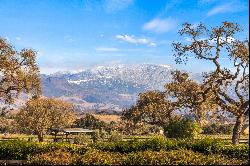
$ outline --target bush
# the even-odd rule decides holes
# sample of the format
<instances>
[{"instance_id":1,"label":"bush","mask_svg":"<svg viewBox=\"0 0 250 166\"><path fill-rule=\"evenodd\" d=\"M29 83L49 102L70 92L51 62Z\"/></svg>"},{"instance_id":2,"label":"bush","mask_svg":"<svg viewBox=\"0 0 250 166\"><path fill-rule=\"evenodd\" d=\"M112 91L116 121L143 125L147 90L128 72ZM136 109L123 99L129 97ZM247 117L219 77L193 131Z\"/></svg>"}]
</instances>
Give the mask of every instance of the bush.
<instances>
[{"instance_id":1,"label":"bush","mask_svg":"<svg viewBox=\"0 0 250 166\"><path fill-rule=\"evenodd\" d=\"M224 157L217 155L211 155L207 156L200 153L196 153L192 151L188 150L175 150L171 151L161 151L157 152L151 151L146 151L128 154L124 163L122 164L129 165L212 165L230 165L247 164L247 161L238 160L232 159L228 159Z\"/></svg>"},{"instance_id":2,"label":"bush","mask_svg":"<svg viewBox=\"0 0 250 166\"><path fill-rule=\"evenodd\" d=\"M232 145L231 143L217 139L211 139L205 138L207 139L193 140L178 140L177 145L177 147L191 150L195 152L203 153L207 155L212 154L220 154L231 158L244 159L248 160L249 158L249 146L247 145Z\"/></svg>"},{"instance_id":3,"label":"bush","mask_svg":"<svg viewBox=\"0 0 250 166\"><path fill-rule=\"evenodd\" d=\"M31 142L15 140L11 140L13 141L6 141L0 142L0 160L23 160L27 159L28 156L31 155L38 153L47 152L53 151L58 149L62 149L62 148L70 152L76 152L83 153L88 149L85 147L79 148L75 145L70 144L66 143L45 143Z\"/></svg>"},{"instance_id":4,"label":"bush","mask_svg":"<svg viewBox=\"0 0 250 166\"><path fill-rule=\"evenodd\" d=\"M149 139L141 141L137 139L127 141L113 142L99 143L92 145L93 148L104 151L124 153L136 152L141 151L145 151L149 150L153 151L168 150L177 150L184 149L191 150L195 152L203 153L207 155L212 154L219 154L227 156L231 158L244 159L248 159L249 153L249 147L246 145L240 145L236 146L224 141L213 139L190 140L184 139L185 140L166 139L163 137L158 136L160 137L153 137Z\"/></svg>"},{"instance_id":5,"label":"bush","mask_svg":"<svg viewBox=\"0 0 250 166\"><path fill-rule=\"evenodd\" d=\"M120 165L122 164L122 160L124 157L119 153L114 153L106 152L95 150L91 150L87 152L87 153L82 156L81 156L80 160L78 160L76 164L81 165Z\"/></svg>"},{"instance_id":6,"label":"bush","mask_svg":"<svg viewBox=\"0 0 250 166\"><path fill-rule=\"evenodd\" d=\"M93 148L98 149L104 151L116 152L125 153L149 150L158 151L162 149L176 149L177 144L175 140L168 140L161 136L155 136L157 137L153 137L146 140L141 141L137 139L133 139L128 141L108 142L104 142L92 145Z\"/></svg>"},{"instance_id":7,"label":"bush","mask_svg":"<svg viewBox=\"0 0 250 166\"><path fill-rule=\"evenodd\" d=\"M175 119L170 121L170 123L164 128L166 132L166 136L170 138L186 138L184 139L190 138L194 138L198 136L198 134L202 132L202 131L198 124L195 122L191 120L183 118L177 120Z\"/></svg>"},{"instance_id":8,"label":"bush","mask_svg":"<svg viewBox=\"0 0 250 166\"><path fill-rule=\"evenodd\" d=\"M42 160L51 155L48 154L55 152L60 153L68 153L66 154L61 154L66 156L70 153L74 156L84 155L88 155L101 152L99 151L108 152L100 155L107 155L107 158L109 154L117 153L118 156L130 153L136 153L140 154L144 151L153 151L155 152L164 151L183 150L192 151L195 153L201 153L205 155L220 155L228 158L240 160L249 160L249 145L238 145L236 146L224 141L212 139L190 140L183 140L167 139L163 137L157 136L159 137L153 137L149 139L141 141L137 139L126 141L110 142L106 142L94 144L91 144L91 146L78 146L73 144L63 143L44 143L21 141L6 141L0 142L0 160L26 160L30 156L35 156L42 155ZM80 162L87 162L91 160L88 158L84 158L87 159ZM37 158L33 158L34 161L38 161ZM56 160L49 159L50 163L51 162ZM56 156L60 156L60 154L55 154ZM106 160L111 163L110 159ZM80 163L79 159L76 160Z\"/></svg>"},{"instance_id":9,"label":"bush","mask_svg":"<svg viewBox=\"0 0 250 166\"><path fill-rule=\"evenodd\" d=\"M214 148L214 153L221 154L225 155L231 158L233 158L249 160L249 146L248 144L246 145L223 145L225 146L219 145Z\"/></svg>"},{"instance_id":10,"label":"bush","mask_svg":"<svg viewBox=\"0 0 250 166\"><path fill-rule=\"evenodd\" d=\"M0 142L0 159L3 160L22 160L26 159L28 155L32 154L38 151L40 151L42 150L40 146L38 146L38 144L31 142L22 141L18 140L12 140L10 141L6 141Z\"/></svg>"},{"instance_id":11,"label":"bush","mask_svg":"<svg viewBox=\"0 0 250 166\"><path fill-rule=\"evenodd\" d=\"M35 155L28 158L28 162L26 163L33 165L70 165L76 162L77 158L77 156L67 151L60 149L58 150L49 152L38 154Z\"/></svg>"},{"instance_id":12,"label":"bush","mask_svg":"<svg viewBox=\"0 0 250 166\"><path fill-rule=\"evenodd\" d=\"M227 143L220 140L212 139L199 139L201 140L197 140L193 141L191 140L187 142L185 142L185 145L183 147L187 148L185 149L190 149L196 152L198 152L203 153L209 155L207 154L212 154L216 152L216 148L222 145L223 146L225 146ZM180 147L181 145L180 146L181 141L180 140L179 145ZM187 147L190 145L191 145L191 147Z\"/></svg>"},{"instance_id":13,"label":"bush","mask_svg":"<svg viewBox=\"0 0 250 166\"><path fill-rule=\"evenodd\" d=\"M69 153L64 151L58 150L58 151L41 154L30 157L28 161L29 164L43 165L47 164L48 165L71 165L75 164L80 165L211 165L209 164L216 165L232 165L247 164L248 160L243 160L229 159L219 155L205 155L201 153L194 152L190 150L183 150L161 151L149 151L135 152L124 154L119 153L115 152L105 152L97 150L91 150L81 156Z\"/></svg>"},{"instance_id":14,"label":"bush","mask_svg":"<svg viewBox=\"0 0 250 166\"><path fill-rule=\"evenodd\" d=\"M106 139L108 134L105 130L101 129L102 130L99 130L100 137L103 141L104 140Z\"/></svg>"},{"instance_id":15,"label":"bush","mask_svg":"<svg viewBox=\"0 0 250 166\"><path fill-rule=\"evenodd\" d=\"M91 137L89 135L85 134L78 134L80 135L76 135L74 139L73 138L74 144L76 144L85 145L92 142Z\"/></svg>"},{"instance_id":16,"label":"bush","mask_svg":"<svg viewBox=\"0 0 250 166\"><path fill-rule=\"evenodd\" d=\"M109 136L108 141L112 142L116 142L124 140L123 139L123 135L116 131L112 131L110 137Z\"/></svg>"},{"instance_id":17,"label":"bush","mask_svg":"<svg viewBox=\"0 0 250 166\"><path fill-rule=\"evenodd\" d=\"M203 133L206 134L231 134L233 130L233 125L228 124L224 124L212 123L214 124L210 124L203 127Z\"/></svg>"}]
</instances>

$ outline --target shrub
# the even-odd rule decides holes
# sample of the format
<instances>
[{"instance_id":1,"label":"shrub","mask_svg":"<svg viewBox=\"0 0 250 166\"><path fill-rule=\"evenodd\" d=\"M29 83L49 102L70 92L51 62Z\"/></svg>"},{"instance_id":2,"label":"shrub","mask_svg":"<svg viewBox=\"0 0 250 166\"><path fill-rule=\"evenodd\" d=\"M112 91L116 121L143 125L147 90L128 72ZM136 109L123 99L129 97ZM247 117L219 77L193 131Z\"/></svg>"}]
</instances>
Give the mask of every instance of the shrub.
<instances>
[{"instance_id":1,"label":"shrub","mask_svg":"<svg viewBox=\"0 0 250 166\"><path fill-rule=\"evenodd\" d=\"M178 140L177 143L177 147L185 149L189 149L193 151L203 153L208 155L211 154L220 154L231 158L244 159L248 160L249 158L249 146L247 145L232 145L231 143L217 139L213 139L205 138L207 139L193 140Z\"/></svg>"},{"instance_id":2,"label":"shrub","mask_svg":"<svg viewBox=\"0 0 250 166\"><path fill-rule=\"evenodd\" d=\"M76 135L73 140L75 144L85 145L92 142L91 137L89 135L85 134L78 134L80 135Z\"/></svg>"},{"instance_id":3,"label":"shrub","mask_svg":"<svg viewBox=\"0 0 250 166\"><path fill-rule=\"evenodd\" d=\"M112 142L116 142L124 140L123 139L123 135L116 131L112 131L110 137L109 136L108 141Z\"/></svg>"},{"instance_id":4,"label":"shrub","mask_svg":"<svg viewBox=\"0 0 250 166\"><path fill-rule=\"evenodd\" d=\"M8 141L0 142L0 160L23 160L27 159L28 156L31 155L38 153L54 151L58 149L64 149L68 151L73 153L75 152L83 153L88 149L85 147L78 148L76 145L74 145L66 143L45 143L31 142L16 140L11 140L13 141Z\"/></svg>"},{"instance_id":5,"label":"shrub","mask_svg":"<svg viewBox=\"0 0 250 166\"><path fill-rule=\"evenodd\" d=\"M91 134L91 138L93 141L95 143L101 139L100 136L100 134L99 129L96 129L94 133Z\"/></svg>"},{"instance_id":6,"label":"shrub","mask_svg":"<svg viewBox=\"0 0 250 166\"><path fill-rule=\"evenodd\" d=\"M171 151L161 151L157 152L151 151L146 151L134 153L131 153L127 155L126 159L123 164L128 165L212 165L230 165L247 164L247 161L238 160L232 159L228 159L224 157L217 155L211 155L207 156L200 153L196 153L192 151L188 150L175 150Z\"/></svg>"},{"instance_id":7,"label":"shrub","mask_svg":"<svg viewBox=\"0 0 250 166\"><path fill-rule=\"evenodd\" d=\"M175 119L171 120L168 125L164 128L166 132L166 136L170 138L193 138L197 137L198 134L201 133L202 130L201 129L197 123L191 120L184 118L182 118L177 120Z\"/></svg>"},{"instance_id":8,"label":"shrub","mask_svg":"<svg viewBox=\"0 0 250 166\"><path fill-rule=\"evenodd\" d=\"M225 155L231 158L233 158L249 160L249 146L248 144L246 145L227 145L221 146L223 145L217 145L214 149L214 153L221 154Z\"/></svg>"},{"instance_id":9,"label":"shrub","mask_svg":"<svg viewBox=\"0 0 250 166\"><path fill-rule=\"evenodd\" d=\"M35 143L26 142L22 141L3 141L5 142L0 142L0 159L3 160L9 160L14 159L19 160L26 159L27 155L31 154L39 150L39 146L38 148Z\"/></svg>"},{"instance_id":10,"label":"shrub","mask_svg":"<svg viewBox=\"0 0 250 166\"><path fill-rule=\"evenodd\" d=\"M29 158L28 163L38 165L71 165L75 164L80 165L223 165L233 165L246 164L249 162L246 160L241 160L231 159L218 155L205 155L201 153L194 152L190 150L155 151L147 151L135 152L124 154L119 153L115 152L105 152L98 150L90 150L81 156L69 153L68 151L58 150L54 152L49 152L35 155Z\"/></svg>"},{"instance_id":11,"label":"shrub","mask_svg":"<svg viewBox=\"0 0 250 166\"><path fill-rule=\"evenodd\" d=\"M103 141L104 140L106 139L108 134L105 130L101 129L102 130L99 130L100 137Z\"/></svg>"},{"instance_id":12,"label":"shrub","mask_svg":"<svg viewBox=\"0 0 250 166\"><path fill-rule=\"evenodd\" d=\"M147 151L155 152L154 154L158 154L156 152L177 150L177 151L181 150L194 151L192 152L210 156L219 155L236 160L249 160L249 145L240 145L236 146L229 143L218 140L212 139L190 140L183 140L167 139L163 137L153 137L149 139L141 141L137 139L127 141L109 142L98 143L96 144L91 144L91 146L78 146L73 144L63 143L39 143L23 141L8 141L0 142L0 160L26 160L29 156L33 156L37 157L31 160L34 161L40 161L44 160L48 157L50 153L57 152L55 156L66 156L70 153L74 157L81 155L85 155L85 159L81 161L81 159L76 158L77 162L83 163L92 161L95 158L91 159L87 156L93 154L98 154L98 156L107 156L107 163L113 163L112 155L117 156L123 155L130 153L137 154L142 154L142 152ZM40 154L42 159L42 160L37 159ZM51 162L57 160L47 159ZM101 159L95 160L100 161ZM58 154L63 153L65 154Z\"/></svg>"},{"instance_id":13,"label":"shrub","mask_svg":"<svg viewBox=\"0 0 250 166\"><path fill-rule=\"evenodd\" d=\"M92 145L93 148L98 149L104 151L116 152L125 153L149 150L158 151L162 149L176 149L177 144L175 140L168 140L161 136L157 136L141 141L137 139L133 139L128 141L108 142L104 142L95 144Z\"/></svg>"},{"instance_id":14,"label":"shrub","mask_svg":"<svg viewBox=\"0 0 250 166\"><path fill-rule=\"evenodd\" d=\"M99 143L92 145L93 148L104 151L124 153L136 152L141 151L145 151L149 150L153 151L168 150L177 150L184 149L191 150L195 152L203 153L207 155L212 154L219 154L230 157L231 158L244 159L248 159L249 153L249 147L246 145L241 145L235 146L227 142L216 139L207 139L195 140L189 139L191 140L183 139L185 140L166 139L163 137L152 137L152 138L145 140L141 141L137 139L126 141L115 142L111 142Z\"/></svg>"},{"instance_id":15,"label":"shrub","mask_svg":"<svg viewBox=\"0 0 250 166\"><path fill-rule=\"evenodd\" d=\"M81 156L80 160L78 160L76 164L81 165L121 165L122 163L123 156L119 153L104 152L102 151L95 150L91 150L87 152L87 153L82 156Z\"/></svg>"},{"instance_id":16,"label":"shrub","mask_svg":"<svg viewBox=\"0 0 250 166\"><path fill-rule=\"evenodd\" d=\"M67 151L60 149L58 150L49 152L38 154L35 155L28 158L28 164L37 165L70 165L76 162L77 158L77 156Z\"/></svg>"}]
</instances>

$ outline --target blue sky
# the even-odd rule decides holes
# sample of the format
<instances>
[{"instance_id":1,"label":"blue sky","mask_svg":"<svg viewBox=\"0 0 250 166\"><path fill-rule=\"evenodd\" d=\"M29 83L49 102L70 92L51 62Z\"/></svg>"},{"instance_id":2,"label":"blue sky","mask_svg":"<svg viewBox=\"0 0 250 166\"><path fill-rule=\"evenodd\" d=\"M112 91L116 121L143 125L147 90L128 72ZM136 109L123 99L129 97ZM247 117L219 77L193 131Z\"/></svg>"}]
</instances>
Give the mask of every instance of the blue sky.
<instances>
[{"instance_id":1,"label":"blue sky","mask_svg":"<svg viewBox=\"0 0 250 166\"><path fill-rule=\"evenodd\" d=\"M171 44L174 41L181 41L186 40L177 33L181 27L181 23L188 22L195 24L202 22L210 26L220 25L224 21L230 21L239 23L245 31L241 33L239 37L246 38L249 32L249 2L246 0L181 0L0 0L0 36L5 38L18 49L25 48L32 48L39 52L37 59L42 73L50 73L62 70L78 70L100 65L132 64L147 63L171 65L174 68L184 69L189 71L198 72L211 69L211 65L192 59L192 61L186 65L175 65Z\"/></svg>"}]
</instances>

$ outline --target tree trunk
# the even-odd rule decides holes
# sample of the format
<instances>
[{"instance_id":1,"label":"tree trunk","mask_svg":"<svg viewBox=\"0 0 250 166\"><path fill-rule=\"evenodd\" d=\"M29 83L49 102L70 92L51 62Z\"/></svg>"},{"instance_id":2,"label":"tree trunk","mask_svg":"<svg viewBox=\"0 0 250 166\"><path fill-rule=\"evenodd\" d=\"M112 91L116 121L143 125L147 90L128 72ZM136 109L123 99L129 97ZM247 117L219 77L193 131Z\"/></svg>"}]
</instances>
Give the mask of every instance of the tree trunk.
<instances>
[{"instance_id":1,"label":"tree trunk","mask_svg":"<svg viewBox=\"0 0 250 166\"><path fill-rule=\"evenodd\" d=\"M241 132L244 122L244 118L243 116L239 116L236 118L236 122L233 129L232 143L235 145L239 144L239 141Z\"/></svg>"},{"instance_id":2,"label":"tree trunk","mask_svg":"<svg viewBox=\"0 0 250 166\"><path fill-rule=\"evenodd\" d=\"M37 134L38 136L38 138L39 142L43 142L43 133L41 132Z\"/></svg>"}]
</instances>

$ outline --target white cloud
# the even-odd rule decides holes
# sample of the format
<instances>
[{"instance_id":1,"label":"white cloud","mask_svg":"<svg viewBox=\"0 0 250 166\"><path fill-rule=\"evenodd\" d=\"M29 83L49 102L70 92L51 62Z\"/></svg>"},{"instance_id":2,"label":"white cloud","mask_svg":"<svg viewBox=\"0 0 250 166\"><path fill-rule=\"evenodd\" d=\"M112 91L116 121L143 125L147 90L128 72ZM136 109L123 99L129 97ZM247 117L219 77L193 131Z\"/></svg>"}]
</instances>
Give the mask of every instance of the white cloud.
<instances>
[{"instance_id":1,"label":"white cloud","mask_svg":"<svg viewBox=\"0 0 250 166\"><path fill-rule=\"evenodd\" d=\"M101 47L94 48L98 51L109 52L116 52L120 51L118 48L112 47L101 46Z\"/></svg>"},{"instance_id":2,"label":"white cloud","mask_svg":"<svg viewBox=\"0 0 250 166\"><path fill-rule=\"evenodd\" d=\"M243 4L239 2L229 2L231 3L226 3L215 7L213 8L209 11L208 10L207 16L211 16L222 13L225 13L232 12L230 13L242 11L248 8Z\"/></svg>"},{"instance_id":3,"label":"white cloud","mask_svg":"<svg viewBox=\"0 0 250 166\"><path fill-rule=\"evenodd\" d=\"M152 41L148 39L142 38L138 38L132 35L116 35L116 38L123 41L134 44L139 44L141 45L154 46L152 47L157 46L155 45L157 44Z\"/></svg>"},{"instance_id":4,"label":"white cloud","mask_svg":"<svg viewBox=\"0 0 250 166\"><path fill-rule=\"evenodd\" d=\"M21 37L16 37L16 40L19 41L21 40Z\"/></svg>"},{"instance_id":5,"label":"white cloud","mask_svg":"<svg viewBox=\"0 0 250 166\"><path fill-rule=\"evenodd\" d=\"M156 18L152 20L145 24L144 23L143 30L150 31L158 33L164 33L172 30L176 28L177 24L178 24L176 20L169 18L164 19Z\"/></svg>"},{"instance_id":6,"label":"white cloud","mask_svg":"<svg viewBox=\"0 0 250 166\"><path fill-rule=\"evenodd\" d=\"M133 3L134 0L105 0L105 4L106 10L111 12L113 11L117 11L122 10L126 8Z\"/></svg>"},{"instance_id":7,"label":"white cloud","mask_svg":"<svg viewBox=\"0 0 250 166\"><path fill-rule=\"evenodd\" d=\"M230 37L224 38L226 37L220 37L219 40L220 44L221 42L225 42L226 41L227 43L231 43L236 40L234 38L229 36ZM192 38L188 37L184 37L184 40L187 42L194 42L194 40ZM213 44L216 43L216 39L215 38L208 41L208 42ZM208 40L208 38L202 38L198 39L198 41L204 40Z\"/></svg>"},{"instance_id":8,"label":"white cloud","mask_svg":"<svg viewBox=\"0 0 250 166\"><path fill-rule=\"evenodd\" d=\"M234 38L229 36L230 37L224 38L226 37L220 37L219 40L220 44L221 42L225 42L226 41L227 43L231 43L236 40ZM216 39L213 39L209 42L213 43L216 43Z\"/></svg>"}]
</instances>

